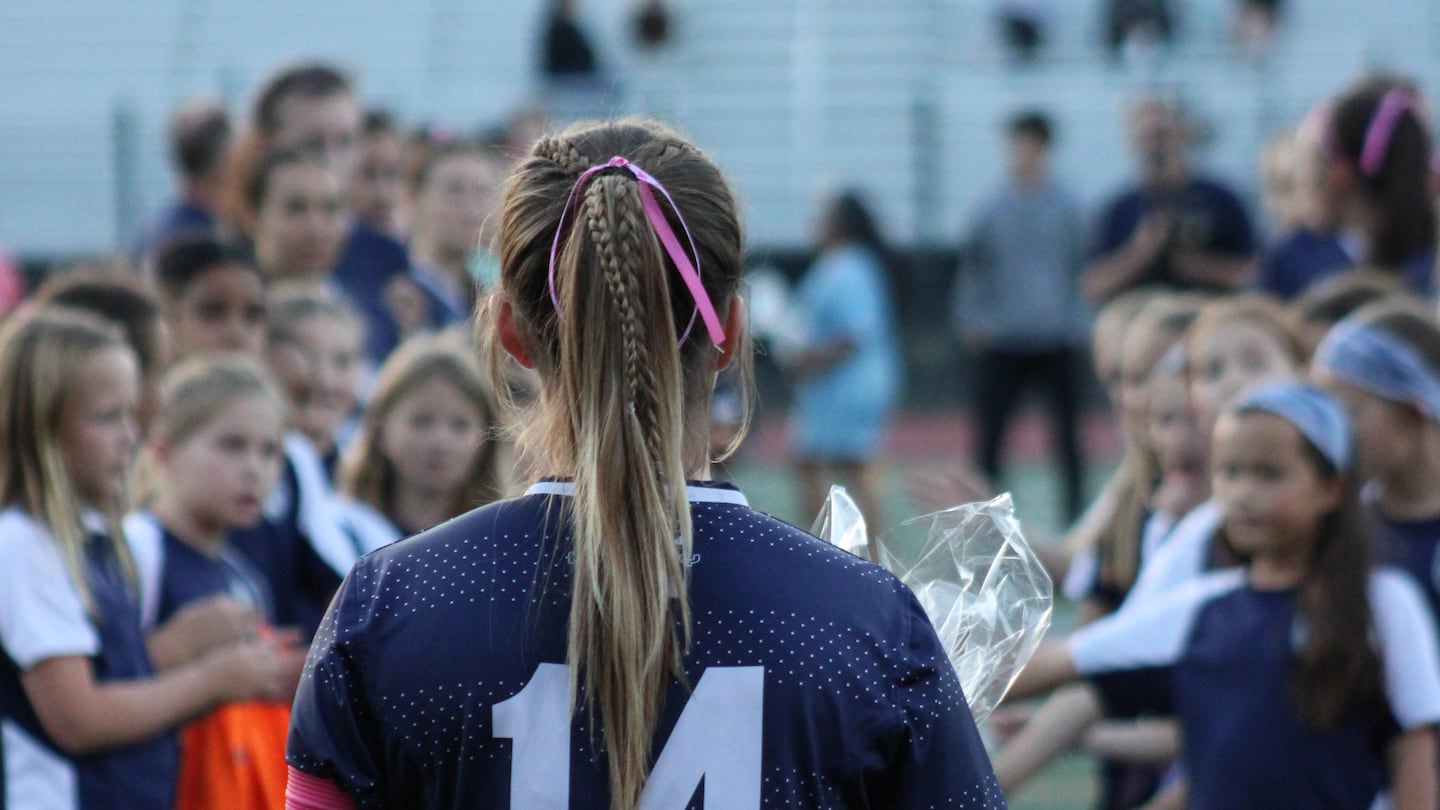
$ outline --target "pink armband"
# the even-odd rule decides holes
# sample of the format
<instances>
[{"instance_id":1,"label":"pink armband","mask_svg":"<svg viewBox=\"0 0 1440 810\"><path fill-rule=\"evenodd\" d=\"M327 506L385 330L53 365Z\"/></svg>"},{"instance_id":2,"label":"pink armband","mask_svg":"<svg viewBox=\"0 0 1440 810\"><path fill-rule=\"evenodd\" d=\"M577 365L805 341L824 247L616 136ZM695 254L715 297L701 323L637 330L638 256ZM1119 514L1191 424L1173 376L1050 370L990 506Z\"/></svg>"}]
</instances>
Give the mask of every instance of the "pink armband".
<instances>
[{"instance_id":1,"label":"pink armband","mask_svg":"<svg viewBox=\"0 0 1440 810\"><path fill-rule=\"evenodd\" d=\"M351 798L331 781L289 767L286 791L286 810L354 810L355 806Z\"/></svg>"}]
</instances>

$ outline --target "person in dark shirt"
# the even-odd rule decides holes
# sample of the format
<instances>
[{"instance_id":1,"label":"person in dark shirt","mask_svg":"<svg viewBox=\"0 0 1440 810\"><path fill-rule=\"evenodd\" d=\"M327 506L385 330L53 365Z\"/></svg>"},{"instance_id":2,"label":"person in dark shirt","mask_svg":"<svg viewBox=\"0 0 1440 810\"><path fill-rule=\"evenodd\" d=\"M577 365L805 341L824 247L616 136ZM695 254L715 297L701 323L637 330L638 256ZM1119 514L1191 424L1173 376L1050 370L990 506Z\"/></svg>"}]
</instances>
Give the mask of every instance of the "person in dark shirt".
<instances>
[{"instance_id":1,"label":"person in dark shirt","mask_svg":"<svg viewBox=\"0 0 1440 810\"><path fill-rule=\"evenodd\" d=\"M273 150L301 148L316 151L330 164L341 184L341 199L349 199L349 189L359 164L362 114L351 83L339 69L325 63L304 63L280 70L261 88L252 115L252 124L263 147L260 154ZM367 320L367 355L377 366L399 341L399 333L385 293L395 279L407 275L410 261L402 243L359 218L351 216L347 225L347 232L332 276L360 310Z\"/></svg>"},{"instance_id":2,"label":"person in dark shirt","mask_svg":"<svg viewBox=\"0 0 1440 810\"><path fill-rule=\"evenodd\" d=\"M717 370L750 363L740 282L742 245L735 203L720 172L697 148L655 123L629 121L591 125L540 139L509 183L501 230L502 278L492 303L494 339L510 357L536 370L542 392L532 421L538 462L556 476L534 484L523 497L497 502L361 558L340 589L315 640L293 712L288 752L290 808L393 807L772 807L1001 808L1005 806L953 669L915 597L892 574L750 508L737 488L710 482L708 409Z\"/></svg>"},{"instance_id":3,"label":"person in dark shirt","mask_svg":"<svg viewBox=\"0 0 1440 810\"><path fill-rule=\"evenodd\" d=\"M142 233L133 250L133 258L137 267L143 269L159 248L180 234L191 231L204 231L214 227L224 178L224 164L232 137L232 128L226 109L217 102L203 101L184 106L172 117L169 130L169 157L178 181L176 197Z\"/></svg>"},{"instance_id":4,"label":"person in dark shirt","mask_svg":"<svg viewBox=\"0 0 1440 810\"><path fill-rule=\"evenodd\" d=\"M1178 288L1223 291L1236 289L1249 269L1257 244L1251 221L1238 197L1223 184L1193 174L1187 153L1187 128L1182 110L1172 102L1151 96L1138 102L1129 113L1131 143L1141 168L1137 185L1122 192L1100 214L1092 260L1082 275L1082 287L1091 299L1102 302L1125 290L1148 283Z\"/></svg>"}]
</instances>

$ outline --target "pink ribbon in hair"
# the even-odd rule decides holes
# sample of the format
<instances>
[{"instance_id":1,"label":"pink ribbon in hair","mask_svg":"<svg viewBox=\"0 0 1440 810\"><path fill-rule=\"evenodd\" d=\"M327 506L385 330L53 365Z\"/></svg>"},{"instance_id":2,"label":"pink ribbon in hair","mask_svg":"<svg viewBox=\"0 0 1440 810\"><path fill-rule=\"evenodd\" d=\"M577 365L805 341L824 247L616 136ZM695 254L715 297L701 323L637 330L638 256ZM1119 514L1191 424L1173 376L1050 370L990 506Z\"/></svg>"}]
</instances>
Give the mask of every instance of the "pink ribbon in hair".
<instances>
[{"instance_id":1,"label":"pink ribbon in hair","mask_svg":"<svg viewBox=\"0 0 1440 810\"><path fill-rule=\"evenodd\" d=\"M1380 171L1386 153L1401 115L1412 107L1410 94L1402 89L1392 89L1384 95L1376 110L1366 131L1359 162L1360 171L1366 176L1373 177Z\"/></svg>"},{"instance_id":2,"label":"pink ribbon in hair","mask_svg":"<svg viewBox=\"0 0 1440 810\"><path fill-rule=\"evenodd\" d=\"M558 313L560 306L555 284L556 265L561 237L577 194L589 178L603 169L620 167L629 171L639 183L639 192L647 217L694 300L696 308L679 339L682 345L692 331L697 315L703 321L712 343L718 347L723 343L725 335L720 319L700 277L698 251L676 203L666 189L652 176L623 157L615 156L604 164L593 166L581 174L572 187L561 214L550 252L547 283L551 299ZM674 211L696 260L693 265L669 224L651 189L659 190Z\"/></svg>"}]
</instances>

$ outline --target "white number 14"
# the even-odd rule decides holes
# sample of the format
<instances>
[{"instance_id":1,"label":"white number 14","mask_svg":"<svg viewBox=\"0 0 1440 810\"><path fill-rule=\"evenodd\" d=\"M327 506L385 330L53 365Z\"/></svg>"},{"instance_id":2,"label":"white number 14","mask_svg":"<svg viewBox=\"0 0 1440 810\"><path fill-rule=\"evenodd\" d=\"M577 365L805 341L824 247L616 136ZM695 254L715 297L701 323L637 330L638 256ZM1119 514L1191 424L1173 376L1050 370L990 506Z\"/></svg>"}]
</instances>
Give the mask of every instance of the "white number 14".
<instances>
[{"instance_id":1,"label":"white number 14","mask_svg":"<svg viewBox=\"0 0 1440 810\"><path fill-rule=\"evenodd\" d=\"M704 806L709 810L757 810L761 802L764 667L711 667L702 674L659 755L640 798L639 810L683 810L704 779ZM568 810L571 729L568 665L541 663L523 690L492 708L494 737L512 739L511 810Z\"/></svg>"}]
</instances>

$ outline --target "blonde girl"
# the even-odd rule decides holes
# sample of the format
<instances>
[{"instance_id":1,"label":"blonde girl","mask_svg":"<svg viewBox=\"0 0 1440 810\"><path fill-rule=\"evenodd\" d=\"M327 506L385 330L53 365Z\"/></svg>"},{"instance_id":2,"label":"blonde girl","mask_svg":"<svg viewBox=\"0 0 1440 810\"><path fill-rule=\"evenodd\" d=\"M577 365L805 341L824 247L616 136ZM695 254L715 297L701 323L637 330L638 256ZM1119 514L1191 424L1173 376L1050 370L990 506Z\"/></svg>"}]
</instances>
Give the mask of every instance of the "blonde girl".
<instances>
[{"instance_id":1,"label":"blonde girl","mask_svg":"<svg viewBox=\"0 0 1440 810\"><path fill-rule=\"evenodd\" d=\"M497 403L478 363L453 336L416 336L401 345L382 368L361 426L340 467L339 489L350 501L351 522L367 551L424 530L504 496L506 474L493 433L497 426Z\"/></svg>"},{"instance_id":2,"label":"blonde girl","mask_svg":"<svg viewBox=\"0 0 1440 810\"><path fill-rule=\"evenodd\" d=\"M45 307L9 322L0 337L0 446L5 447L0 472L0 644L7 664L0 673L6 808L17 809L170 808L174 799L177 751L170 729L227 701L280 693L281 667L273 648L259 641L226 646L157 676L145 648L135 597L134 566L118 525L136 445L140 379L136 357L117 330L91 316Z\"/></svg>"}]
</instances>

